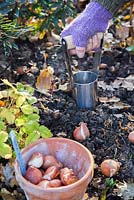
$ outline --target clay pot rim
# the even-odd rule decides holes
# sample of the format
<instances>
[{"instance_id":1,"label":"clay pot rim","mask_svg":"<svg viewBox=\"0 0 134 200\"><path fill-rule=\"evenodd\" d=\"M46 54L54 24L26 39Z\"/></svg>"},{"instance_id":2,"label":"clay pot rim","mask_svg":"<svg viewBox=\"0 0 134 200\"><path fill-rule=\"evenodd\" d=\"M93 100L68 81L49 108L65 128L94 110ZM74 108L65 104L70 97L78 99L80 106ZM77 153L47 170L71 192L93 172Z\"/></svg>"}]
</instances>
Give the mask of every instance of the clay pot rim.
<instances>
[{"instance_id":1,"label":"clay pot rim","mask_svg":"<svg viewBox=\"0 0 134 200\"><path fill-rule=\"evenodd\" d=\"M17 174L18 178L22 179L22 182L25 184L27 184L27 187L31 187L36 190L38 186L38 190L40 190L42 192L48 192L46 191L51 192L53 192L60 191L62 187L62 192L63 190L65 191L73 188L78 185L79 187L79 183L82 182L89 177L89 174L91 174L91 181L93 177L94 161L93 157L91 153L85 146L78 142L71 139L65 138L51 137L53 138L48 138L44 139L44 138L37 140L39 141L34 142L26 147L23 151L22 149L22 154L26 152L25 151L30 148L36 144L36 145L41 142L48 140L58 140L56 139L63 141L68 141L66 140L73 142L71 143L75 143L77 145L81 146L88 154L90 158L91 163L89 164L91 165L83 177L81 178L76 182L66 186L62 186L53 188L42 189L40 186L32 184L32 183L28 181L21 175L19 167L18 167L19 165L17 159L15 162L15 171L19 172L19 174Z\"/></svg>"}]
</instances>

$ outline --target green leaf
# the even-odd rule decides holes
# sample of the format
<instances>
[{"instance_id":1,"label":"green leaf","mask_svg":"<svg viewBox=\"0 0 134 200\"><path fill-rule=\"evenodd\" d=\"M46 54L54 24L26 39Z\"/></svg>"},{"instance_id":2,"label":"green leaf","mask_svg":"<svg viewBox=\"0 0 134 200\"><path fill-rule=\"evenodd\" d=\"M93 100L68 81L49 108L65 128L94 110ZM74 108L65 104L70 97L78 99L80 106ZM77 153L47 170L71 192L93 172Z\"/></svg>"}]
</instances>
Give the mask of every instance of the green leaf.
<instances>
[{"instance_id":1,"label":"green leaf","mask_svg":"<svg viewBox=\"0 0 134 200\"><path fill-rule=\"evenodd\" d=\"M15 125L18 127L22 126L28 121L28 117L24 115L22 115L15 120Z\"/></svg>"},{"instance_id":2,"label":"green leaf","mask_svg":"<svg viewBox=\"0 0 134 200\"><path fill-rule=\"evenodd\" d=\"M30 121L24 124L25 133L30 134L30 133L35 131L38 130L39 126L39 123L34 121Z\"/></svg>"},{"instance_id":3,"label":"green leaf","mask_svg":"<svg viewBox=\"0 0 134 200\"><path fill-rule=\"evenodd\" d=\"M28 99L28 103L31 104L33 104L37 102L37 98L35 97L29 97L31 98L26 98Z\"/></svg>"},{"instance_id":4,"label":"green leaf","mask_svg":"<svg viewBox=\"0 0 134 200\"><path fill-rule=\"evenodd\" d=\"M33 112L37 113L38 114L39 114L39 110L38 107L33 107Z\"/></svg>"},{"instance_id":5,"label":"green leaf","mask_svg":"<svg viewBox=\"0 0 134 200\"><path fill-rule=\"evenodd\" d=\"M28 115L33 113L33 107L30 105L25 105L21 106L21 109L23 113Z\"/></svg>"},{"instance_id":6,"label":"green leaf","mask_svg":"<svg viewBox=\"0 0 134 200\"><path fill-rule=\"evenodd\" d=\"M7 141L8 137L8 133L5 131L0 131L0 143L3 143Z\"/></svg>"},{"instance_id":7,"label":"green leaf","mask_svg":"<svg viewBox=\"0 0 134 200\"><path fill-rule=\"evenodd\" d=\"M12 85L14 84L10 83L7 79L2 79L2 82L6 85L10 87L16 92L17 92L17 89Z\"/></svg>"},{"instance_id":8,"label":"green leaf","mask_svg":"<svg viewBox=\"0 0 134 200\"><path fill-rule=\"evenodd\" d=\"M33 95L34 93L34 88L30 87L32 86L27 85L26 87L26 91L30 94Z\"/></svg>"},{"instance_id":9,"label":"green leaf","mask_svg":"<svg viewBox=\"0 0 134 200\"><path fill-rule=\"evenodd\" d=\"M4 129L5 129L5 125L4 122L0 120L0 131Z\"/></svg>"},{"instance_id":10,"label":"green leaf","mask_svg":"<svg viewBox=\"0 0 134 200\"><path fill-rule=\"evenodd\" d=\"M8 159L12 157L12 151L11 147L7 144L3 143L0 143L0 156L6 159Z\"/></svg>"},{"instance_id":11,"label":"green leaf","mask_svg":"<svg viewBox=\"0 0 134 200\"><path fill-rule=\"evenodd\" d=\"M31 121L31 120L34 121L39 121L40 117L38 114L32 113L34 114L28 115L28 120Z\"/></svg>"},{"instance_id":12,"label":"green leaf","mask_svg":"<svg viewBox=\"0 0 134 200\"><path fill-rule=\"evenodd\" d=\"M16 105L19 107L22 106L26 99L26 97L24 96L19 96L16 101Z\"/></svg>"},{"instance_id":13,"label":"green leaf","mask_svg":"<svg viewBox=\"0 0 134 200\"><path fill-rule=\"evenodd\" d=\"M17 90L20 92L24 91L24 85L23 84L18 82L17 85Z\"/></svg>"},{"instance_id":14,"label":"green leaf","mask_svg":"<svg viewBox=\"0 0 134 200\"><path fill-rule=\"evenodd\" d=\"M25 145L27 145L36 141L40 138L40 133L37 131L33 131L35 132L31 132L26 139Z\"/></svg>"},{"instance_id":15,"label":"green leaf","mask_svg":"<svg viewBox=\"0 0 134 200\"><path fill-rule=\"evenodd\" d=\"M9 124L13 124L15 120L15 116L9 109L5 108L4 107L0 113L0 117L1 117L5 119L6 119Z\"/></svg>"},{"instance_id":16,"label":"green leaf","mask_svg":"<svg viewBox=\"0 0 134 200\"><path fill-rule=\"evenodd\" d=\"M132 45L128 47L125 49L130 52L134 52L134 45Z\"/></svg>"},{"instance_id":17,"label":"green leaf","mask_svg":"<svg viewBox=\"0 0 134 200\"><path fill-rule=\"evenodd\" d=\"M44 138L48 138L53 136L51 130L46 127L42 125L42 126L39 127L40 135Z\"/></svg>"}]
</instances>

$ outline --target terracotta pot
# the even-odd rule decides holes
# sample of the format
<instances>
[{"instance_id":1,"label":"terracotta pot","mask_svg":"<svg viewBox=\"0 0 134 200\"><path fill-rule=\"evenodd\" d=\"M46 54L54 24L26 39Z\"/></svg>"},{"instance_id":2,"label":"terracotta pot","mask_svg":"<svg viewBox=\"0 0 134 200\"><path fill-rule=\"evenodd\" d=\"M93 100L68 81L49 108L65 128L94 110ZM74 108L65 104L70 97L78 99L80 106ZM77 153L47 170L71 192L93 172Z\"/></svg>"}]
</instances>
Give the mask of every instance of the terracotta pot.
<instances>
[{"instance_id":1,"label":"terracotta pot","mask_svg":"<svg viewBox=\"0 0 134 200\"><path fill-rule=\"evenodd\" d=\"M89 150L79 143L70 139L60 138L49 138L47 139L41 139L25 148L22 152L22 154L25 164L27 163L30 157L33 153L38 151L39 152L43 153L45 155L51 155L55 156L57 160L64 164L64 166L68 167L73 169L74 173L76 174L79 179L78 181L74 183L67 186L63 186L56 188L50 188L45 190L33 184L28 181L21 175L19 165L17 161L15 163L15 170L16 178L21 188L23 189L28 200L82 200L83 197L88 185L91 181L93 177L94 167L94 162L93 157Z\"/></svg>"}]
</instances>

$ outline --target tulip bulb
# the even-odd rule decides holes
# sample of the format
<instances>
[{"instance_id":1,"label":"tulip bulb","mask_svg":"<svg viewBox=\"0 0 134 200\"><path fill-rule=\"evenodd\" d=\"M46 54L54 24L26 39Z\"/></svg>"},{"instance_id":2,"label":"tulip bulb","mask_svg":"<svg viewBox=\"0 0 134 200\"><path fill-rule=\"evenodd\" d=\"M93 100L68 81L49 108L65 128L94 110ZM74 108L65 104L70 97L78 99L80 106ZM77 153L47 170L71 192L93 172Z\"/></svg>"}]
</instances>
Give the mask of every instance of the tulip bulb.
<instances>
[{"instance_id":1,"label":"tulip bulb","mask_svg":"<svg viewBox=\"0 0 134 200\"><path fill-rule=\"evenodd\" d=\"M59 168L63 166L62 163L58 162L54 156L50 155L46 155L45 157L44 155L43 162L43 168L46 169L49 167L54 166L60 167Z\"/></svg>"},{"instance_id":2,"label":"tulip bulb","mask_svg":"<svg viewBox=\"0 0 134 200\"><path fill-rule=\"evenodd\" d=\"M33 166L37 168L40 168L42 166L43 162L43 156L40 152L37 152L33 153L33 154L30 158L28 162L28 166Z\"/></svg>"},{"instance_id":3,"label":"tulip bulb","mask_svg":"<svg viewBox=\"0 0 134 200\"><path fill-rule=\"evenodd\" d=\"M109 177L112 177L114 175L119 171L120 167L120 163L114 160L110 159L108 159L104 160L101 164L100 169L101 167L101 171L105 176Z\"/></svg>"},{"instance_id":4,"label":"tulip bulb","mask_svg":"<svg viewBox=\"0 0 134 200\"><path fill-rule=\"evenodd\" d=\"M128 138L128 139L130 143L134 143L134 131L133 131L129 133Z\"/></svg>"},{"instance_id":5,"label":"tulip bulb","mask_svg":"<svg viewBox=\"0 0 134 200\"><path fill-rule=\"evenodd\" d=\"M32 166L29 166L26 172L25 177L27 180L34 184L38 184L42 179L42 174L40 170Z\"/></svg>"},{"instance_id":6,"label":"tulip bulb","mask_svg":"<svg viewBox=\"0 0 134 200\"><path fill-rule=\"evenodd\" d=\"M52 166L48 168L47 168L43 176L43 179L50 180L55 179L60 173L60 169L56 166Z\"/></svg>"},{"instance_id":7,"label":"tulip bulb","mask_svg":"<svg viewBox=\"0 0 134 200\"><path fill-rule=\"evenodd\" d=\"M69 185L76 182L77 180L78 182L78 179L75 175L72 169L70 169L66 167L64 169L63 167L60 171L60 178L64 186L65 185Z\"/></svg>"},{"instance_id":8,"label":"tulip bulb","mask_svg":"<svg viewBox=\"0 0 134 200\"><path fill-rule=\"evenodd\" d=\"M82 122L80 122L80 126L76 128L73 132L73 136L75 140L82 141L86 139L90 136L90 133L86 123Z\"/></svg>"}]
</instances>

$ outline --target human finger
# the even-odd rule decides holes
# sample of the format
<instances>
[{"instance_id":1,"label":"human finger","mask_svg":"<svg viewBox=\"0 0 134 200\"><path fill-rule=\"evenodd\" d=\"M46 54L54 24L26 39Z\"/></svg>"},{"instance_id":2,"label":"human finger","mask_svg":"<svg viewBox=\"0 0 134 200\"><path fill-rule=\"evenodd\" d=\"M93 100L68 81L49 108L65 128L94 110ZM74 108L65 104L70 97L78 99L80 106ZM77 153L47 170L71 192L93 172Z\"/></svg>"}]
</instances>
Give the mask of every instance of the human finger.
<instances>
[{"instance_id":1,"label":"human finger","mask_svg":"<svg viewBox=\"0 0 134 200\"><path fill-rule=\"evenodd\" d=\"M79 58L83 58L85 54L86 50L86 48L84 47L76 47L76 53Z\"/></svg>"},{"instance_id":2,"label":"human finger","mask_svg":"<svg viewBox=\"0 0 134 200\"><path fill-rule=\"evenodd\" d=\"M100 43L98 38L97 34L93 36L92 41L92 50L95 50L93 49L98 48Z\"/></svg>"},{"instance_id":3,"label":"human finger","mask_svg":"<svg viewBox=\"0 0 134 200\"><path fill-rule=\"evenodd\" d=\"M88 41L88 42L86 50L88 52L92 50L93 50L93 39L91 37Z\"/></svg>"}]
</instances>

